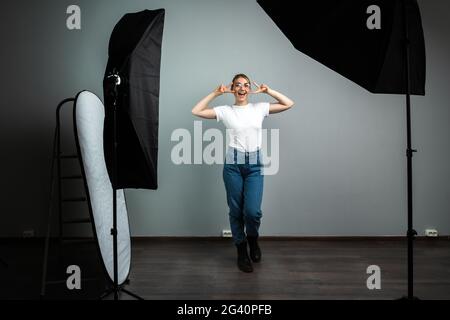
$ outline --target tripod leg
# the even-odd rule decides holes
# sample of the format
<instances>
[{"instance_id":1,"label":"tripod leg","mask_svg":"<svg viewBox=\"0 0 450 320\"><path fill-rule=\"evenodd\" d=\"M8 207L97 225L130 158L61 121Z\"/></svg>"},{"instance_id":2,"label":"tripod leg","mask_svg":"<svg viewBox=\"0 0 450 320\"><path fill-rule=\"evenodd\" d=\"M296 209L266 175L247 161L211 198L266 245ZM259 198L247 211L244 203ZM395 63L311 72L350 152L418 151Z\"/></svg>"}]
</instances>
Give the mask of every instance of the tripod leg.
<instances>
[{"instance_id":1,"label":"tripod leg","mask_svg":"<svg viewBox=\"0 0 450 320\"><path fill-rule=\"evenodd\" d=\"M144 300L143 298L125 289L122 289L120 290L127 294L131 296L132 297L133 297L138 300Z\"/></svg>"},{"instance_id":2,"label":"tripod leg","mask_svg":"<svg viewBox=\"0 0 450 320\"><path fill-rule=\"evenodd\" d=\"M110 295L115 292L113 289L109 289L103 293L99 298L99 300L103 300Z\"/></svg>"}]
</instances>

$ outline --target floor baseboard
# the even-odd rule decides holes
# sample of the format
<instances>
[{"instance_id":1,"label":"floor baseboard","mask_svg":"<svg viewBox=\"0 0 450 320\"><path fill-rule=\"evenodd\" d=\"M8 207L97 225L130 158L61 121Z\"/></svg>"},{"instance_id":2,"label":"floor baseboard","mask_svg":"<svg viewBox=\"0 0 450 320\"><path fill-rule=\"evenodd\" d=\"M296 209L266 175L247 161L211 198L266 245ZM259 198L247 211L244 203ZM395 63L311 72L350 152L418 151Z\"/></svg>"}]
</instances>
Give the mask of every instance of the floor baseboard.
<instances>
[{"instance_id":1,"label":"floor baseboard","mask_svg":"<svg viewBox=\"0 0 450 320\"><path fill-rule=\"evenodd\" d=\"M406 240L406 236L260 236L260 240L265 241L265 240L270 241L397 241ZM191 241L195 240L210 241L223 241L230 240L233 238L217 236L136 236L131 237L132 241L147 241L151 240L158 241L184 241L182 240ZM10 242L22 242L35 243L45 241L44 237L23 238L19 237L0 237L0 244L6 244ZM415 237L415 241L427 241L446 240L450 240L450 236L446 235L442 235L437 237L433 237L419 236ZM93 238L83 237L70 239L74 241L79 240L87 240ZM56 240L59 238L55 237L51 239Z\"/></svg>"}]
</instances>

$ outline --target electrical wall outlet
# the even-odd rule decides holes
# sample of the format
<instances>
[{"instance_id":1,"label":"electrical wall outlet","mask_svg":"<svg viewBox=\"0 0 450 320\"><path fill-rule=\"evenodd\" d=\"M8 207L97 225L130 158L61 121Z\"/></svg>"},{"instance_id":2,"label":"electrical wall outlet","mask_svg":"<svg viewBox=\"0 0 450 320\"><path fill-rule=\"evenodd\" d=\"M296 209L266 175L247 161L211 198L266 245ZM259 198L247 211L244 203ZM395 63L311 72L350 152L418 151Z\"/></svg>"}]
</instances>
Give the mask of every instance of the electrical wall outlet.
<instances>
[{"instance_id":1,"label":"electrical wall outlet","mask_svg":"<svg viewBox=\"0 0 450 320\"><path fill-rule=\"evenodd\" d=\"M32 230L24 230L22 236L23 234L23 238L32 238L36 235L35 234L34 230L30 229Z\"/></svg>"},{"instance_id":2,"label":"electrical wall outlet","mask_svg":"<svg viewBox=\"0 0 450 320\"><path fill-rule=\"evenodd\" d=\"M226 237L228 238L232 237L232 233L231 230L222 230L222 237Z\"/></svg>"},{"instance_id":3,"label":"electrical wall outlet","mask_svg":"<svg viewBox=\"0 0 450 320\"><path fill-rule=\"evenodd\" d=\"M426 229L425 231L425 235L428 237L437 237L438 235L438 231L435 229Z\"/></svg>"}]
</instances>

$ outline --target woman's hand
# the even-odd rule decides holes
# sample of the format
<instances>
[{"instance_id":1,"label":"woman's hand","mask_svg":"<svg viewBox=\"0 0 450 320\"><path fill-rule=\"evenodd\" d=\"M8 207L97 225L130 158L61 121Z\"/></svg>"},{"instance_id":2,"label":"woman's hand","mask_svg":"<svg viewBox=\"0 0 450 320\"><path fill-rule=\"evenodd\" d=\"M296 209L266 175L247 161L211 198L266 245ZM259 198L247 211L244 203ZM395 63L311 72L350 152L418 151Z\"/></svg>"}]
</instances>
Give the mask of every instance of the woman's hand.
<instances>
[{"instance_id":1,"label":"woman's hand","mask_svg":"<svg viewBox=\"0 0 450 320\"><path fill-rule=\"evenodd\" d=\"M219 96L225 93L233 93L236 91L232 90L231 89L232 85L231 83L228 87L222 84L217 88L214 90L214 94L217 96Z\"/></svg>"},{"instance_id":2,"label":"woman's hand","mask_svg":"<svg viewBox=\"0 0 450 320\"><path fill-rule=\"evenodd\" d=\"M255 82L252 83L256 86L257 89L253 91L249 92L252 94L265 93L269 93L267 92L271 89L265 84L263 84L259 85Z\"/></svg>"}]
</instances>

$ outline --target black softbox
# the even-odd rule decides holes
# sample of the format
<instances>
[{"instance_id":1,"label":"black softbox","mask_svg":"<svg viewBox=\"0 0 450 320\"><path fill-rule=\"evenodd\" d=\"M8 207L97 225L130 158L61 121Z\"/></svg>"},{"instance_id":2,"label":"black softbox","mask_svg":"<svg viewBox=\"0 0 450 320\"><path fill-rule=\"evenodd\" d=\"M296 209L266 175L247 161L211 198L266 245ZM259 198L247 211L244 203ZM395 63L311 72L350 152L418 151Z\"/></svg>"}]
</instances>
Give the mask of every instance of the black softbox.
<instances>
[{"instance_id":1,"label":"black softbox","mask_svg":"<svg viewBox=\"0 0 450 320\"><path fill-rule=\"evenodd\" d=\"M259 4L294 46L298 50L373 93L398 94L406 94L406 66L403 46L405 18L402 5L406 5L407 29L410 45L410 94L425 95L425 45L419 8L416 0L336 0L304 1L300 4L294 1L258 0ZM371 19L373 5L378 7L381 20L380 29L372 29L367 26L367 20Z\"/></svg>"},{"instance_id":2,"label":"black softbox","mask_svg":"<svg viewBox=\"0 0 450 320\"><path fill-rule=\"evenodd\" d=\"M125 14L113 29L109 44L109 57L103 83L105 107L104 144L105 158L109 175L112 181L113 171L113 110L115 87L111 85L109 77L113 72L117 72L121 78L121 82L117 89L117 178L116 189L130 188L157 189L158 185L157 176L158 150L160 64L165 10L159 9Z\"/></svg>"}]
</instances>

